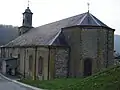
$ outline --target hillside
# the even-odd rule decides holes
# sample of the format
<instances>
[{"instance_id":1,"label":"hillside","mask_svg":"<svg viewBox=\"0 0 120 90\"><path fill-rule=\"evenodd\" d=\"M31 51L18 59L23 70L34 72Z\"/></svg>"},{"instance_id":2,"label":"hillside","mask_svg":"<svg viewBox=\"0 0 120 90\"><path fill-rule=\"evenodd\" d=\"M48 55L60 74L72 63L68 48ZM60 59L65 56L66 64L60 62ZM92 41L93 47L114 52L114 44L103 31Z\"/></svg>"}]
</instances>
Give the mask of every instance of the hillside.
<instances>
[{"instance_id":1,"label":"hillside","mask_svg":"<svg viewBox=\"0 0 120 90\"><path fill-rule=\"evenodd\" d=\"M10 41L16 38L17 36L18 38L18 31L17 27L16 27L9 25L0 25L0 45L2 45L6 44Z\"/></svg>"},{"instance_id":2,"label":"hillside","mask_svg":"<svg viewBox=\"0 0 120 90\"><path fill-rule=\"evenodd\" d=\"M114 40L114 45L116 46L114 46L116 51L120 53L120 35L115 35Z\"/></svg>"},{"instance_id":3,"label":"hillside","mask_svg":"<svg viewBox=\"0 0 120 90\"><path fill-rule=\"evenodd\" d=\"M79 82L77 82L74 84L73 84L66 86L62 89L60 90L120 90L120 66L119 66L112 68L104 71L97 74L84 79Z\"/></svg>"},{"instance_id":4,"label":"hillside","mask_svg":"<svg viewBox=\"0 0 120 90\"><path fill-rule=\"evenodd\" d=\"M35 86L41 88L49 90L120 90L120 66L117 66L113 68L110 68L101 72L100 72L95 75L85 78L73 78L61 79L51 80L41 81L37 80L35 81L28 79L30 80L21 80L21 82Z\"/></svg>"}]
</instances>

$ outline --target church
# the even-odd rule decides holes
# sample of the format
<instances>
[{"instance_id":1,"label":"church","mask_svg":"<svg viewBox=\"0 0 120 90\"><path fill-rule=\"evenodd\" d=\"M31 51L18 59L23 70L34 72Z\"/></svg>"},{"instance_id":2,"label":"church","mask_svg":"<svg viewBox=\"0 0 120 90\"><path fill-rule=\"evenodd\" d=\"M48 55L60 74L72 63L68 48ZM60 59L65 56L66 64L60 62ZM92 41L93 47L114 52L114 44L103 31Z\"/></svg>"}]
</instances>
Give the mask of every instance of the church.
<instances>
[{"instance_id":1,"label":"church","mask_svg":"<svg viewBox=\"0 0 120 90\"><path fill-rule=\"evenodd\" d=\"M113 65L114 61L113 53L114 51L114 33L115 29L113 29L108 26L102 22L88 11L84 13L71 17L58 21L37 27L33 27L32 24L32 17L33 13L31 11L29 7L27 7L27 8L23 14L23 19L22 26L18 28L19 30L19 36L15 39L9 42L8 44L1 46L1 57L4 58L17 58L17 71L25 77L25 78L30 77L34 79L44 80L48 80L56 78L80 77L84 76L88 76L100 71L101 70L105 68L107 68Z\"/></svg>"}]
</instances>

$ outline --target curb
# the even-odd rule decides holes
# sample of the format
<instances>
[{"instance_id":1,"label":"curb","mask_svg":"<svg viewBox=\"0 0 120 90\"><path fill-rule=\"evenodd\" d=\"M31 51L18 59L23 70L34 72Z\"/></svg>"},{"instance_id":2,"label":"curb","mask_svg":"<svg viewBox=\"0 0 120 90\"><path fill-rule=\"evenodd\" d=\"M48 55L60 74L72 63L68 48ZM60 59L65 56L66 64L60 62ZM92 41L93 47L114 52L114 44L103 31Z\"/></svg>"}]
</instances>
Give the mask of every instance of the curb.
<instances>
[{"instance_id":1,"label":"curb","mask_svg":"<svg viewBox=\"0 0 120 90\"><path fill-rule=\"evenodd\" d=\"M31 86L27 84L22 83L15 80L13 80L7 77L0 73L0 77L1 76L5 79L9 81L11 81L17 84L19 84L25 87L26 87L36 90L44 90L33 86Z\"/></svg>"}]
</instances>

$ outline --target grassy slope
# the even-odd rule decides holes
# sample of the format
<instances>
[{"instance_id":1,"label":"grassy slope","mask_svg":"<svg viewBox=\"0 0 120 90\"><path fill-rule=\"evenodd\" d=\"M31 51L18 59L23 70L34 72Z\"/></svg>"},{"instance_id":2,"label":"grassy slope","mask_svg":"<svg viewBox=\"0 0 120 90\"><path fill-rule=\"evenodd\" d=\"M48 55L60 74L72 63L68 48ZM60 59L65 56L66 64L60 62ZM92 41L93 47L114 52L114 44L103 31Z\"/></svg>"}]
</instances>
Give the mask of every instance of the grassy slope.
<instances>
[{"instance_id":1,"label":"grassy slope","mask_svg":"<svg viewBox=\"0 0 120 90\"><path fill-rule=\"evenodd\" d=\"M117 67L106 70L102 72L98 73L97 74L83 79L78 78L74 79L76 78L66 79L59 79L47 81L37 81L27 80L23 80L22 82L35 86L42 88L45 88L51 90L120 90L120 66L117 66Z\"/></svg>"}]
</instances>

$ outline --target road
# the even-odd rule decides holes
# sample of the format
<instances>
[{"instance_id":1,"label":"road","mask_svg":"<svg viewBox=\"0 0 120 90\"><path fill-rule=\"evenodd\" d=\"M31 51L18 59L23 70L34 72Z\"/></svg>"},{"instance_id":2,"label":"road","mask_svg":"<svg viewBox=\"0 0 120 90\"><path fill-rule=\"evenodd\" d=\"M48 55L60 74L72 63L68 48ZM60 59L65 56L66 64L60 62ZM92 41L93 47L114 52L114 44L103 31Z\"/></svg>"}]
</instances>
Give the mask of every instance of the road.
<instances>
[{"instance_id":1,"label":"road","mask_svg":"<svg viewBox=\"0 0 120 90\"><path fill-rule=\"evenodd\" d=\"M0 76L0 90L34 90L29 88L28 88L21 85L15 83L7 80L3 78Z\"/></svg>"}]
</instances>

